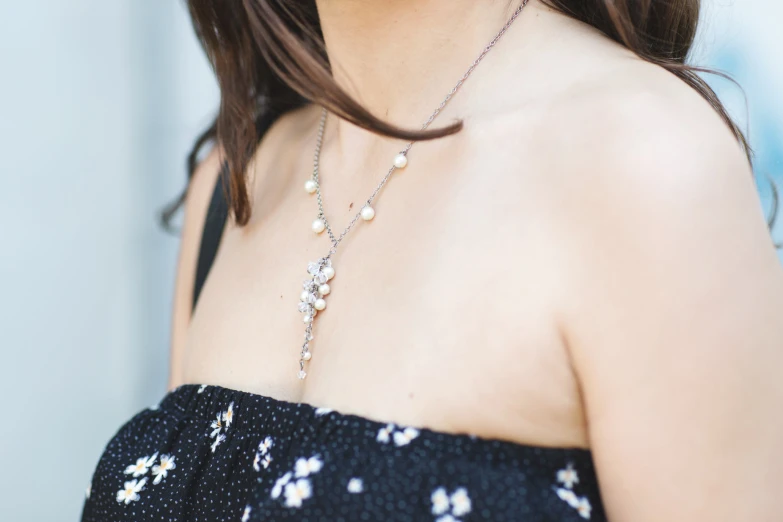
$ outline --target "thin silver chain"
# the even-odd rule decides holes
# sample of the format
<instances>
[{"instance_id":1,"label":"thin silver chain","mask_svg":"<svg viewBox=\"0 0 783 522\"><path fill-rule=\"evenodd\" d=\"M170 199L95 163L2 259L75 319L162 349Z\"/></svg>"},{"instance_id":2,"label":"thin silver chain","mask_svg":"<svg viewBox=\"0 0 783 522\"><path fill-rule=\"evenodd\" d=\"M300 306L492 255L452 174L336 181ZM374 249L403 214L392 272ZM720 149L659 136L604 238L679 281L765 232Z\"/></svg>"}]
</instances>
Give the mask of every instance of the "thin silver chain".
<instances>
[{"instance_id":1,"label":"thin silver chain","mask_svg":"<svg viewBox=\"0 0 783 522\"><path fill-rule=\"evenodd\" d=\"M307 374L304 369L305 363L312 357L308 347L313 339L313 322L318 310L323 310L326 306L324 297L331 291L327 282L335 274L331 264L331 258L336 252L337 247L362 216L362 210L365 206L370 207L373 201L398 167L394 163L359 211L351 220L339 236L335 235L325 215L319 177L319 166L325 126L328 111L324 108L320 119L313 162L313 175L312 180L315 184L318 206L318 216L327 232L332 244L328 255L308 265L309 279L304 282L304 291L300 297L299 311L305 314L303 320L307 324L301 349L299 364L299 378L304 379ZM422 125L421 129L426 130L442 111L479 64L505 33L527 4L529 0L524 0L497 34L482 51L436 109ZM407 162L407 154L415 142L410 140L399 154L405 157ZM314 226L314 231L320 232L324 229L317 230Z\"/></svg>"},{"instance_id":2,"label":"thin silver chain","mask_svg":"<svg viewBox=\"0 0 783 522\"><path fill-rule=\"evenodd\" d=\"M335 236L325 214L319 178L319 166L325 126L328 112L326 108L323 108L319 124L313 163L313 179L315 183L318 207L318 218L322 220L332 244L328 258L336 252L336 248L361 217L361 208L348 224L339 236ZM421 125L421 130L426 130L433 122L484 58L498 42L520 14L529 1L523 0L522 4L517 8L502 28L480 53L463 75L425 122ZM364 204L369 206L397 168L393 164ZM410 140L400 153L406 156L415 142Z\"/></svg>"}]
</instances>

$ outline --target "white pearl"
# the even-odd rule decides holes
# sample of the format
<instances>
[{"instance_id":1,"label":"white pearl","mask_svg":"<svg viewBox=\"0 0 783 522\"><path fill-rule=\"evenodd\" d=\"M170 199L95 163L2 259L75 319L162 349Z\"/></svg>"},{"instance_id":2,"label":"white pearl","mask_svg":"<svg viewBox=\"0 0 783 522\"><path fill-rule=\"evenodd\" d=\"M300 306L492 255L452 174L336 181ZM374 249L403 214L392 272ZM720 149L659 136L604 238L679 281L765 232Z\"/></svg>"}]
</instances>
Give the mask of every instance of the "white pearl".
<instances>
[{"instance_id":1,"label":"white pearl","mask_svg":"<svg viewBox=\"0 0 783 522\"><path fill-rule=\"evenodd\" d=\"M312 356L310 352L306 352L303 357L303 360L308 361L312 358Z\"/></svg>"},{"instance_id":2,"label":"white pearl","mask_svg":"<svg viewBox=\"0 0 783 522\"><path fill-rule=\"evenodd\" d=\"M325 296L329 294L330 292L330 286L327 284L323 284L318 287L318 291L320 295Z\"/></svg>"},{"instance_id":3,"label":"white pearl","mask_svg":"<svg viewBox=\"0 0 783 522\"><path fill-rule=\"evenodd\" d=\"M400 153L394 158L394 165L397 169L401 169L405 168L408 162L406 154Z\"/></svg>"},{"instance_id":4,"label":"white pearl","mask_svg":"<svg viewBox=\"0 0 783 522\"><path fill-rule=\"evenodd\" d=\"M323 299L317 299L314 304L314 308L317 310L324 310L326 306L326 301Z\"/></svg>"},{"instance_id":5,"label":"white pearl","mask_svg":"<svg viewBox=\"0 0 783 522\"><path fill-rule=\"evenodd\" d=\"M304 187L307 192L311 194L315 192L317 190L317 186L315 181L311 179L310 179L305 182L305 183Z\"/></svg>"},{"instance_id":6,"label":"white pearl","mask_svg":"<svg viewBox=\"0 0 783 522\"><path fill-rule=\"evenodd\" d=\"M311 322L312 321L312 317L309 315L305 315L303 318L303 322L306 323L306 324Z\"/></svg>"},{"instance_id":7,"label":"white pearl","mask_svg":"<svg viewBox=\"0 0 783 522\"><path fill-rule=\"evenodd\" d=\"M322 272L329 280L333 278L335 274L334 268L330 267L326 267L324 268L323 268Z\"/></svg>"},{"instance_id":8,"label":"white pearl","mask_svg":"<svg viewBox=\"0 0 783 522\"><path fill-rule=\"evenodd\" d=\"M316 233L322 233L325 229L325 225L324 221L320 219L316 219L312 224L312 230Z\"/></svg>"},{"instance_id":9,"label":"white pearl","mask_svg":"<svg viewBox=\"0 0 783 522\"><path fill-rule=\"evenodd\" d=\"M375 215L375 211L374 210L371 206L367 205L362 208L361 213L361 217L366 221L372 220L373 219Z\"/></svg>"},{"instance_id":10,"label":"white pearl","mask_svg":"<svg viewBox=\"0 0 783 522\"><path fill-rule=\"evenodd\" d=\"M306 302L308 299L309 294L307 291L303 291L300 296L300 300L304 302Z\"/></svg>"}]
</instances>

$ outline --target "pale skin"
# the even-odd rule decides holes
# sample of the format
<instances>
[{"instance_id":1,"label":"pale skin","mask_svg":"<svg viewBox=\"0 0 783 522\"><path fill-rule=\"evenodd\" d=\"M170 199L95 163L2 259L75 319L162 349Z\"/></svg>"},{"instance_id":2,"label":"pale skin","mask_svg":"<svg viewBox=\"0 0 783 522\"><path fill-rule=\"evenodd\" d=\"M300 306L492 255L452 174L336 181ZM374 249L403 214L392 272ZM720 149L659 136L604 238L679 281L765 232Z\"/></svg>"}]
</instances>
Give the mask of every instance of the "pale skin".
<instances>
[{"instance_id":1,"label":"pale skin","mask_svg":"<svg viewBox=\"0 0 783 522\"><path fill-rule=\"evenodd\" d=\"M777 473L783 466L783 275L768 232L747 161L733 136L705 101L671 74L639 59L595 31L533 1L435 124L463 119L466 127L456 136L414 145L407 169L394 176L375 202L376 219L358 225L339 248L327 309L317 317L307 380L296 379L304 325L296 307L307 263L329 251L328 238L309 229L318 207L302 186L310 174L319 108L309 106L283 116L263 138L249 170L254 215L246 227L229 226L194 315L190 314L198 242L220 162L219 147L202 163L189 190L175 302L171 384L208 383L394 422L542 446L591 448L604 500L611 521L771 521L780 518ZM517 5L473 0L318 0L326 42L338 81L375 113L396 124L417 128ZM327 124L321 170L327 218L340 231L382 178L401 142L368 133L334 117Z\"/></svg>"}]
</instances>

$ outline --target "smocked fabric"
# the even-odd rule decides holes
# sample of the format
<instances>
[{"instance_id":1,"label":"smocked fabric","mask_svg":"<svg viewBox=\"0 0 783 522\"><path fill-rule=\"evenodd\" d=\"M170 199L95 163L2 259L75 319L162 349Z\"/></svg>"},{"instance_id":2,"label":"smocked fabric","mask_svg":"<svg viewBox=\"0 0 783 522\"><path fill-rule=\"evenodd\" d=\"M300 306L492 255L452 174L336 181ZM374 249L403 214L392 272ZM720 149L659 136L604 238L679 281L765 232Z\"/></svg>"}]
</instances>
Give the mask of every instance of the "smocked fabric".
<instances>
[{"instance_id":1,"label":"smocked fabric","mask_svg":"<svg viewBox=\"0 0 783 522\"><path fill-rule=\"evenodd\" d=\"M288 402L215 386L184 385L167 394L159 406L141 411L122 427L105 448L89 486L82 516L82 522L213 521L248 522L275 521L426 521L430 522L519 521L527 522L605 520L591 454L585 449L540 447L381 422L306 404Z\"/></svg>"}]
</instances>

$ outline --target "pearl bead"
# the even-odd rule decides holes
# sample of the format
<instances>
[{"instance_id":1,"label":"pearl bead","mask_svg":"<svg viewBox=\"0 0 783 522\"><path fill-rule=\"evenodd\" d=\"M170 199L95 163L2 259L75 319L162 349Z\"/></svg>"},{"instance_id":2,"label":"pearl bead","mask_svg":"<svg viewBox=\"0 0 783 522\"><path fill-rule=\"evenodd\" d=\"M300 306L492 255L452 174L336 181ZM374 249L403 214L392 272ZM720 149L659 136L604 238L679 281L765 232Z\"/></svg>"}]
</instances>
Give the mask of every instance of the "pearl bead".
<instances>
[{"instance_id":1,"label":"pearl bead","mask_svg":"<svg viewBox=\"0 0 783 522\"><path fill-rule=\"evenodd\" d=\"M306 324L310 323L312 320L312 316L308 315L305 315L303 318L303 322Z\"/></svg>"},{"instance_id":2,"label":"pearl bead","mask_svg":"<svg viewBox=\"0 0 783 522\"><path fill-rule=\"evenodd\" d=\"M375 215L375 211L374 210L371 206L367 205L367 206L363 207L361 211L361 217L366 221L372 220L373 219Z\"/></svg>"},{"instance_id":3,"label":"pearl bead","mask_svg":"<svg viewBox=\"0 0 783 522\"><path fill-rule=\"evenodd\" d=\"M330 286L327 284L323 284L318 287L318 291L320 295L325 296L329 294L330 292Z\"/></svg>"},{"instance_id":4,"label":"pearl bead","mask_svg":"<svg viewBox=\"0 0 783 522\"><path fill-rule=\"evenodd\" d=\"M306 302L308 299L309 294L307 291L303 291L300 296L300 300L304 302Z\"/></svg>"},{"instance_id":5,"label":"pearl bead","mask_svg":"<svg viewBox=\"0 0 783 522\"><path fill-rule=\"evenodd\" d=\"M321 233L325 230L325 225L324 221L320 219L316 219L312 224L312 230L316 233L320 234Z\"/></svg>"},{"instance_id":6,"label":"pearl bead","mask_svg":"<svg viewBox=\"0 0 783 522\"><path fill-rule=\"evenodd\" d=\"M305 182L304 187L306 191L307 192L311 194L315 192L316 192L317 188L316 182L314 180L310 179Z\"/></svg>"},{"instance_id":7,"label":"pearl bead","mask_svg":"<svg viewBox=\"0 0 783 522\"><path fill-rule=\"evenodd\" d=\"M322 272L329 280L333 278L335 274L334 268L330 267L326 267L324 268L323 268Z\"/></svg>"},{"instance_id":8,"label":"pearl bead","mask_svg":"<svg viewBox=\"0 0 783 522\"><path fill-rule=\"evenodd\" d=\"M323 299L317 299L314 304L314 308L317 310L324 310L326 306L326 301Z\"/></svg>"},{"instance_id":9,"label":"pearl bead","mask_svg":"<svg viewBox=\"0 0 783 522\"><path fill-rule=\"evenodd\" d=\"M397 169L401 169L405 168L408 162L406 154L400 153L394 158L394 165Z\"/></svg>"},{"instance_id":10,"label":"pearl bead","mask_svg":"<svg viewBox=\"0 0 783 522\"><path fill-rule=\"evenodd\" d=\"M312 358L312 356L310 352L306 352L303 356L303 360L308 361Z\"/></svg>"}]
</instances>

